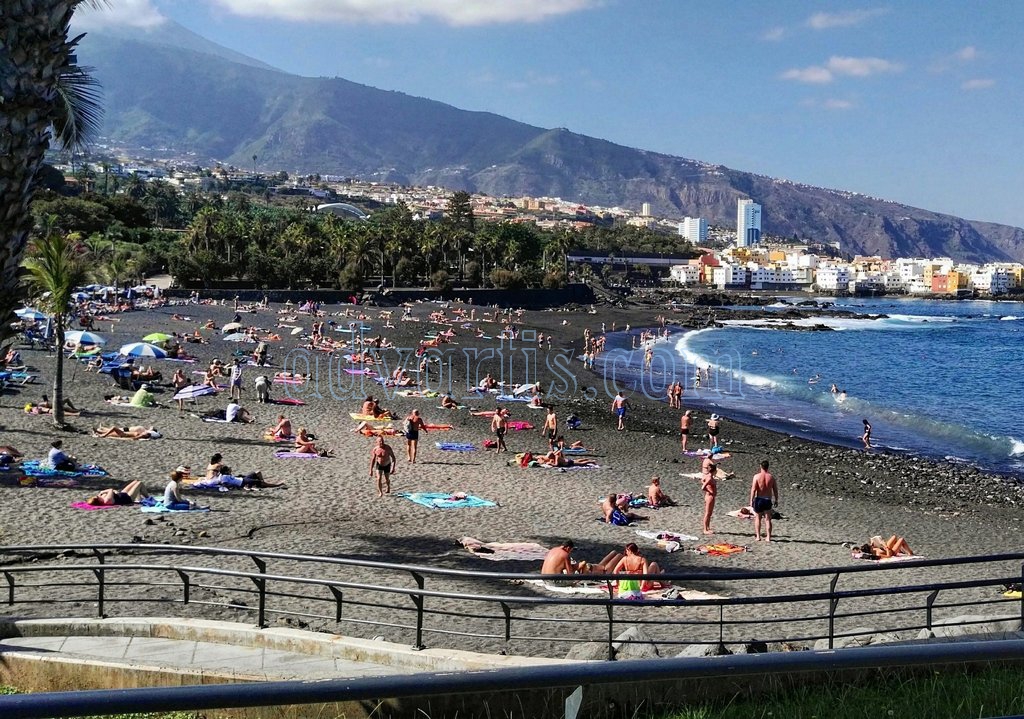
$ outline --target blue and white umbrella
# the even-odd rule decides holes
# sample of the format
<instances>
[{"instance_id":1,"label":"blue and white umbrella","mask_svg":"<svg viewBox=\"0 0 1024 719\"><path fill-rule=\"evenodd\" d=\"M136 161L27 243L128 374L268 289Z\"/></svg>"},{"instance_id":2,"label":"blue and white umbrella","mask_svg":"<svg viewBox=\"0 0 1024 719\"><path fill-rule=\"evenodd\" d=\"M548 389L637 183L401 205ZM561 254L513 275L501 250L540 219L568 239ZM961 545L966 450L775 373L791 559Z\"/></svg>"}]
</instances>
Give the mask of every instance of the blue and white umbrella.
<instances>
[{"instance_id":1,"label":"blue and white umbrella","mask_svg":"<svg viewBox=\"0 0 1024 719\"><path fill-rule=\"evenodd\" d=\"M86 292L76 292L71 295L71 299L77 302L91 299L91 295Z\"/></svg>"},{"instance_id":2,"label":"blue and white umbrella","mask_svg":"<svg viewBox=\"0 0 1024 719\"><path fill-rule=\"evenodd\" d=\"M166 358L168 355L166 351L152 344L140 342L123 345L119 350L119 354L128 357L141 357Z\"/></svg>"},{"instance_id":3,"label":"blue and white umbrella","mask_svg":"<svg viewBox=\"0 0 1024 719\"><path fill-rule=\"evenodd\" d=\"M33 308L23 308L15 311L16 315L23 320L34 321L39 321L47 319L47 315Z\"/></svg>"},{"instance_id":4,"label":"blue and white umbrella","mask_svg":"<svg viewBox=\"0 0 1024 719\"><path fill-rule=\"evenodd\" d=\"M250 337L250 336L244 333L235 333L224 336L222 339L226 341L237 342L248 342L252 343L256 341Z\"/></svg>"},{"instance_id":5,"label":"blue and white umbrella","mask_svg":"<svg viewBox=\"0 0 1024 719\"><path fill-rule=\"evenodd\" d=\"M76 331L68 331L65 335L66 341L85 345L94 345L101 346L106 344L107 340L100 335L89 331Z\"/></svg>"},{"instance_id":6,"label":"blue and white umbrella","mask_svg":"<svg viewBox=\"0 0 1024 719\"><path fill-rule=\"evenodd\" d=\"M217 391L215 388L208 385L190 385L181 389L173 396L173 400L185 400L216 393Z\"/></svg>"}]
</instances>

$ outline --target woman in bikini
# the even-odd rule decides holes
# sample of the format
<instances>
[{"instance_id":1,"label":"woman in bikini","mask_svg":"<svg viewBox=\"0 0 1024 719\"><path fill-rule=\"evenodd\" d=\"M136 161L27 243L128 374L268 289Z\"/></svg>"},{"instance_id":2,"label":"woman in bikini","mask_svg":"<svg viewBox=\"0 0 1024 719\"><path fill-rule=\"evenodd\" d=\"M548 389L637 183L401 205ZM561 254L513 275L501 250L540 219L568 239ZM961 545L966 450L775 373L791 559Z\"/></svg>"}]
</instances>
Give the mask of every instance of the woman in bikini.
<instances>
[{"instance_id":1,"label":"woman in bikini","mask_svg":"<svg viewBox=\"0 0 1024 719\"><path fill-rule=\"evenodd\" d=\"M662 573L660 566L655 562L649 563L639 552L638 546L634 543L628 543L625 548L625 554L612 569L612 573L632 575L657 574ZM622 599L628 599L643 600L643 591L653 588L653 583L645 582L635 579L620 579L617 584L617 598Z\"/></svg>"},{"instance_id":2,"label":"woman in bikini","mask_svg":"<svg viewBox=\"0 0 1024 719\"><path fill-rule=\"evenodd\" d=\"M379 498L391 492L390 478L395 472L396 458L393 450L385 441L383 437L378 437L375 445L371 453L369 469L370 478L376 478L376 484Z\"/></svg>"},{"instance_id":3,"label":"woman in bikini","mask_svg":"<svg viewBox=\"0 0 1024 719\"><path fill-rule=\"evenodd\" d=\"M88 505L95 506L127 506L136 503L143 495L140 481L136 480L131 482L126 485L119 491L112 488L103 489L96 494L84 500Z\"/></svg>"}]
</instances>

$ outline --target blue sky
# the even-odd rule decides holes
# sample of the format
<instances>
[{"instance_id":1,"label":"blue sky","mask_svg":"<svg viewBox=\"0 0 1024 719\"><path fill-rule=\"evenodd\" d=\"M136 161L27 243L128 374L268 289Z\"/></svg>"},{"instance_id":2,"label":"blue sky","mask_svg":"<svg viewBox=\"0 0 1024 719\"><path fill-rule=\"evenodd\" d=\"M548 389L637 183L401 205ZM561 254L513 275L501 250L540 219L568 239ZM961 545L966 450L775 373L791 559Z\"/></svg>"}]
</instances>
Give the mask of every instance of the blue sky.
<instances>
[{"instance_id":1,"label":"blue sky","mask_svg":"<svg viewBox=\"0 0 1024 719\"><path fill-rule=\"evenodd\" d=\"M110 0L112 8L81 19L87 27L121 22L156 28L167 17L214 41L295 74L339 77L381 88L439 100L464 109L489 111L542 127L561 127L629 146L658 151L814 185L850 190L966 217L1024 226L1024 182L1019 160L1024 142L1024 53L1018 35L1024 24L1024 3L926 0L875 3L715 0Z\"/></svg>"}]
</instances>

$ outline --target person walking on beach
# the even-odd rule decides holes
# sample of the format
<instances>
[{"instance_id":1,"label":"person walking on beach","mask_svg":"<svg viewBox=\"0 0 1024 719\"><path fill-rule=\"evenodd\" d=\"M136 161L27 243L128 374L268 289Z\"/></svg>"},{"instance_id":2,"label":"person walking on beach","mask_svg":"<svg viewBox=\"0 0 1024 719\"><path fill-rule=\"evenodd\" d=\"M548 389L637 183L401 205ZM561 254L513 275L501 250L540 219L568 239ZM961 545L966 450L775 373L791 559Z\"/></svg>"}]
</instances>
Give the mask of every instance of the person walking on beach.
<instances>
[{"instance_id":1,"label":"person walking on beach","mask_svg":"<svg viewBox=\"0 0 1024 719\"><path fill-rule=\"evenodd\" d=\"M766 534L765 541L771 542L773 507L777 505L779 501L778 487L774 477L768 470L770 462L766 459L760 463L761 471L754 475L751 487L749 502L754 512L755 541L761 541L761 524L763 516L766 526Z\"/></svg>"},{"instance_id":2,"label":"person walking on beach","mask_svg":"<svg viewBox=\"0 0 1024 719\"><path fill-rule=\"evenodd\" d=\"M505 435L507 431L507 419L506 410L502 408L497 410L492 418L491 429L495 436L496 440L496 453L504 452L508 451L505 441Z\"/></svg>"},{"instance_id":3,"label":"person walking on beach","mask_svg":"<svg viewBox=\"0 0 1024 719\"><path fill-rule=\"evenodd\" d=\"M870 450L872 447L870 442L872 429L871 425L866 418L862 420L863 422L863 428L862 441L866 450Z\"/></svg>"},{"instance_id":4,"label":"person walking on beach","mask_svg":"<svg viewBox=\"0 0 1024 719\"><path fill-rule=\"evenodd\" d=\"M421 417L418 409L413 409L409 416L405 420L403 428L403 432L407 440L407 454L409 463L415 463L417 455L419 431L427 432L425 423Z\"/></svg>"},{"instance_id":5,"label":"person walking on beach","mask_svg":"<svg viewBox=\"0 0 1024 719\"><path fill-rule=\"evenodd\" d=\"M682 409L682 402L683 388L682 384L677 380L674 385L674 389L673 393L675 404L675 409Z\"/></svg>"},{"instance_id":6,"label":"person walking on beach","mask_svg":"<svg viewBox=\"0 0 1024 719\"><path fill-rule=\"evenodd\" d=\"M704 511L702 521L702 527L704 535L710 535L715 534L711 528L711 520L715 506L717 493L717 466L712 462L705 461L701 482L701 487L704 498Z\"/></svg>"},{"instance_id":7,"label":"person walking on beach","mask_svg":"<svg viewBox=\"0 0 1024 719\"><path fill-rule=\"evenodd\" d=\"M688 436L690 432L690 427L692 419L692 410L686 410L681 417L680 423L681 445L681 451L686 452L687 450L687 446Z\"/></svg>"},{"instance_id":8,"label":"person walking on beach","mask_svg":"<svg viewBox=\"0 0 1024 719\"><path fill-rule=\"evenodd\" d=\"M242 388L243 374L243 358L236 358L230 372L230 397L235 400L240 400Z\"/></svg>"},{"instance_id":9,"label":"person walking on beach","mask_svg":"<svg viewBox=\"0 0 1024 719\"><path fill-rule=\"evenodd\" d=\"M376 478L376 484L379 498L391 492L390 478L395 472L396 458L393 450L385 441L383 436L377 438L376 444L371 452L369 472L371 478Z\"/></svg>"},{"instance_id":10,"label":"person walking on beach","mask_svg":"<svg viewBox=\"0 0 1024 719\"><path fill-rule=\"evenodd\" d=\"M629 402L621 390L617 394L612 403L611 408L617 419L617 430L621 431L625 430L624 420L627 410L631 408Z\"/></svg>"}]
</instances>

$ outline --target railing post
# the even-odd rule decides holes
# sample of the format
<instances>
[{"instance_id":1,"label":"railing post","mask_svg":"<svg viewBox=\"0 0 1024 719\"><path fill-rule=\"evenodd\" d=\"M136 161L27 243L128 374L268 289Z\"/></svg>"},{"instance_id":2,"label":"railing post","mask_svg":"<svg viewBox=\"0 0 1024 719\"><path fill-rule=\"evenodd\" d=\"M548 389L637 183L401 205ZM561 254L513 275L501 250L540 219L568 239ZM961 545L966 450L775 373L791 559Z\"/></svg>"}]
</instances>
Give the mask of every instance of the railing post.
<instances>
[{"instance_id":1,"label":"railing post","mask_svg":"<svg viewBox=\"0 0 1024 719\"><path fill-rule=\"evenodd\" d=\"M5 571L4 574L8 587L8 605L13 606L14 602L15 588L15 583L13 574L9 572Z\"/></svg>"},{"instance_id":2,"label":"railing post","mask_svg":"<svg viewBox=\"0 0 1024 719\"><path fill-rule=\"evenodd\" d=\"M413 594L411 597L416 607L417 612L416 621L416 633L415 642L412 648L415 650L421 650L427 648L423 642L424 602L424 598L422 594ZM423 590L425 586L425 581L423 576L415 572L411 572L411 575L415 581L419 589Z\"/></svg>"},{"instance_id":3,"label":"railing post","mask_svg":"<svg viewBox=\"0 0 1024 719\"><path fill-rule=\"evenodd\" d=\"M267 628L266 617L266 578L254 578L253 580L258 590L258 628ZM252 555L252 559L256 565L260 574L266 574L266 562L258 557Z\"/></svg>"},{"instance_id":4,"label":"railing post","mask_svg":"<svg viewBox=\"0 0 1024 719\"><path fill-rule=\"evenodd\" d=\"M933 620L933 605L940 591L936 589L929 594L926 601L926 627L928 630L932 630Z\"/></svg>"},{"instance_id":5,"label":"railing post","mask_svg":"<svg viewBox=\"0 0 1024 719\"><path fill-rule=\"evenodd\" d=\"M340 589L332 585L329 588L334 598L336 606L336 613L335 622L340 623L342 619L343 593Z\"/></svg>"},{"instance_id":6,"label":"railing post","mask_svg":"<svg viewBox=\"0 0 1024 719\"><path fill-rule=\"evenodd\" d=\"M608 581L607 586L609 594L609 600L606 606L608 618L607 657L609 661L615 660L614 641L614 607L613 603L614 597L614 587L613 582Z\"/></svg>"},{"instance_id":7,"label":"railing post","mask_svg":"<svg viewBox=\"0 0 1024 719\"><path fill-rule=\"evenodd\" d=\"M179 569L177 573L181 579L183 584L183 604L188 604L190 600L190 578L185 572Z\"/></svg>"},{"instance_id":8,"label":"railing post","mask_svg":"<svg viewBox=\"0 0 1024 719\"><path fill-rule=\"evenodd\" d=\"M506 645L510 643L511 637L511 611L509 606L506 602L502 601L500 605L503 611L505 622L505 639Z\"/></svg>"},{"instance_id":9,"label":"railing post","mask_svg":"<svg viewBox=\"0 0 1024 719\"><path fill-rule=\"evenodd\" d=\"M92 549L93 553L101 567L93 570L98 582L97 594L98 616L105 619L105 571L102 566L105 560L103 555L98 549Z\"/></svg>"},{"instance_id":10,"label":"railing post","mask_svg":"<svg viewBox=\"0 0 1024 719\"><path fill-rule=\"evenodd\" d=\"M829 599L829 617L828 640L828 648L833 650L834 646L835 620L835 612L838 605L838 599L834 595L840 574L836 573L832 577L829 590L832 595Z\"/></svg>"}]
</instances>

